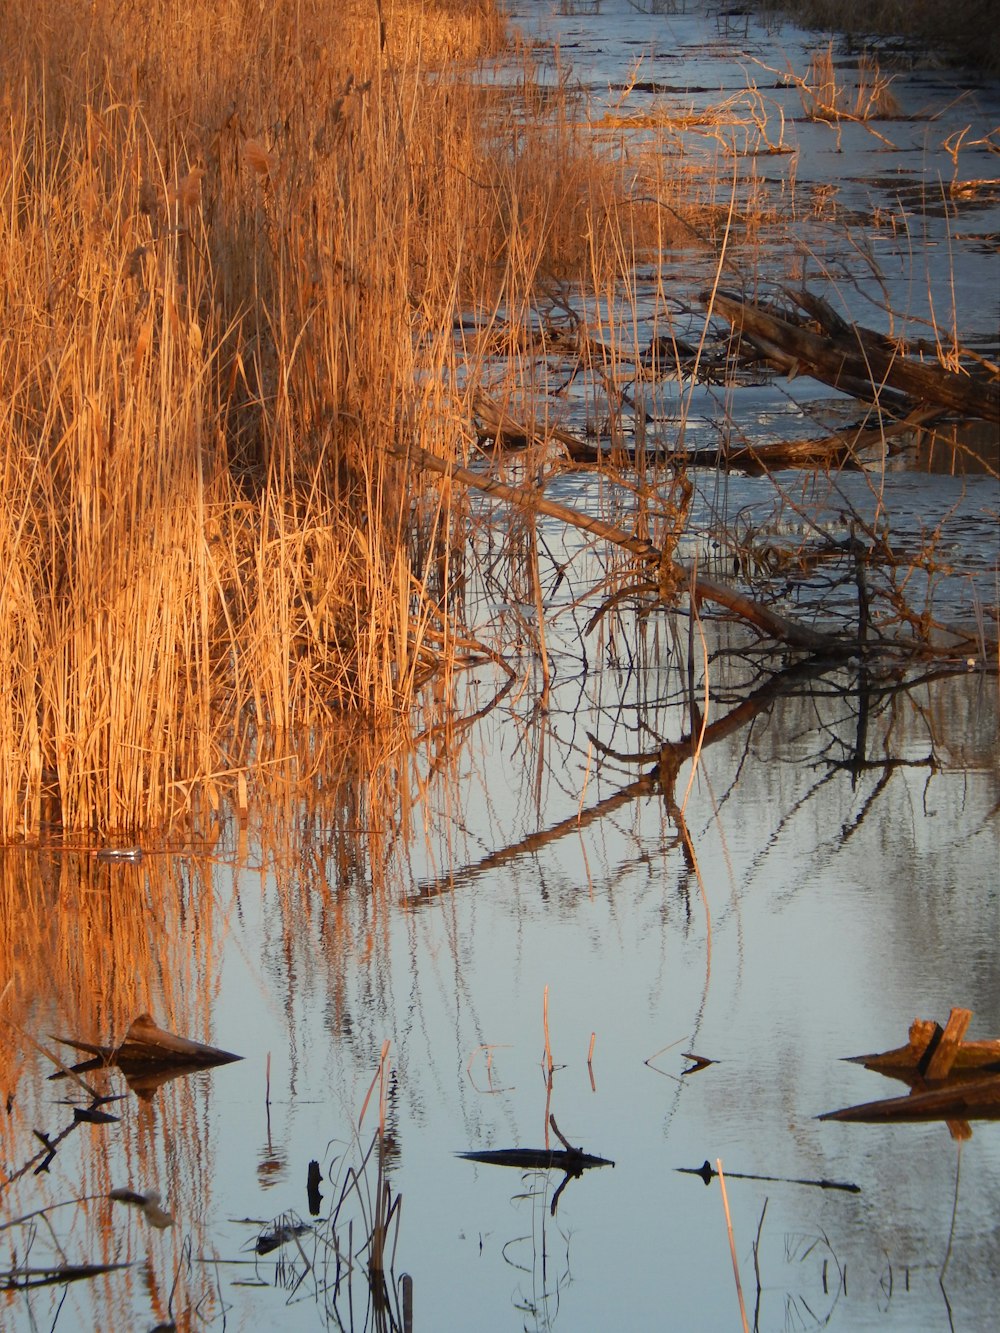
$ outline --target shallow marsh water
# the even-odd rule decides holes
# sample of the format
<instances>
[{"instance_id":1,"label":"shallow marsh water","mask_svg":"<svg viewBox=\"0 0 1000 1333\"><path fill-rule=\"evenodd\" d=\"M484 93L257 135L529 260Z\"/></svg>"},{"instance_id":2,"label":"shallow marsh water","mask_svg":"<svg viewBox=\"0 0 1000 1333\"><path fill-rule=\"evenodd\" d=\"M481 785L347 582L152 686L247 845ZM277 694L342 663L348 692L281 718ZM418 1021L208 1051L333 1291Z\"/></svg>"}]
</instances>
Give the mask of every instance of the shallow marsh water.
<instances>
[{"instance_id":1,"label":"shallow marsh water","mask_svg":"<svg viewBox=\"0 0 1000 1333\"><path fill-rule=\"evenodd\" d=\"M56 1050L47 1033L107 1041L147 1007L164 1026L243 1054L243 1062L174 1081L140 1100L112 1073L93 1085L125 1094L116 1124L82 1124L59 1147L45 1175L26 1170L3 1190L2 1267L90 1262L135 1264L102 1277L6 1293L2 1328L388 1328L401 1318L403 1273L411 1278L414 1329L732 1330L740 1327L720 1186L677 1171L722 1159L749 1322L766 1329L979 1330L992 1327L1000 1256L1000 1129L988 1122L955 1139L944 1124L880 1126L817 1122L820 1112L893 1094L897 1086L839 1057L901 1045L913 1016L945 1018L952 1004L975 1010L972 1036L1000 1036L998 685L981 661L958 673L934 663L821 666L761 658L735 630L709 624L700 632L658 610L640 619L625 608L582 636L604 567L578 534L540 520L553 678L542 709L540 668L525 653L518 681L490 708L505 678L480 666L435 689L393 737L327 739L312 785L299 782L317 738L287 747L247 828L220 814L214 845L114 864L62 848L0 851L8 961L5 1017L14 1018L0 1153L9 1178L71 1119L82 1090L46 1081L52 1067L25 1035ZM652 51L643 79L706 89L705 104L745 86L748 58L802 65L814 39L684 14L647 14L607 0L594 15L516 5L515 17L558 39L596 98L627 79L632 55ZM947 517L951 573L964 617L995 596L997 484L989 475L952 479L901 468L886 475L887 505L905 540ZM402 1201L386 1311L370 1306L360 1194L347 1194L335 1228L327 1220L377 1124L377 1090L358 1125L385 1040L388 1182ZM899 192L894 170L926 180L951 162L927 156L928 119L892 124L912 136L914 159L869 172L876 139L856 126L856 154L828 127L803 125L797 180L834 181L854 212L872 211L872 191ZM782 520L799 479L705 477L692 510L692 548L741 511ZM790 433L837 403L815 383L780 383L728 395L735 419ZM528 1173L459 1159L459 1151L555 1145L547 1114L571 1143L615 1162L562 1184L560 1172ZM981 250L950 245L966 341L996 336ZM957 88L938 72L898 80L896 95L914 107L956 105ZM609 483L590 473L559 477L551 496L603 514ZM161 1230L108 1191L158 1189L175 1225ZM697 389L684 409L690 435L716 430L717 400ZM253 1245L282 1218L314 1227L260 1257ZM692 695L702 708L709 688L703 751L691 776ZM513 637L532 606L482 606ZM310 1160L324 1168L322 1207L311 1219L306 1184ZM932 286L898 262L914 315ZM870 484L858 473L836 483L861 504ZM546 1080L543 1022L545 988L554 1075ZM989 176L985 150L969 150L970 177ZM978 90L984 125L997 108L996 88ZM665 397L650 413L668 428L677 400ZM994 196L974 226L998 231ZM689 1075L686 1051L716 1062ZM359 1192L370 1199L376 1172L370 1160ZM64 1205L27 1223L10 1222L46 1205ZM361 1254L350 1281L343 1255ZM801 608L809 584L787 592Z\"/></svg>"}]
</instances>

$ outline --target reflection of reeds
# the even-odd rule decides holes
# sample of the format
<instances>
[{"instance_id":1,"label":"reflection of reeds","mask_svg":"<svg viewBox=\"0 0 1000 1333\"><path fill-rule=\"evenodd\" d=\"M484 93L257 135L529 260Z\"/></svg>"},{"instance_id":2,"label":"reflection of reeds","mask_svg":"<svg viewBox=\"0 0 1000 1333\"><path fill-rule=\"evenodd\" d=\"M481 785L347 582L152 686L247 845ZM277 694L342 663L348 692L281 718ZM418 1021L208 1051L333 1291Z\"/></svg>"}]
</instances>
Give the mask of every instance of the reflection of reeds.
<instances>
[{"instance_id":1,"label":"reflection of reeds","mask_svg":"<svg viewBox=\"0 0 1000 1333\"><path fill-rule=\"evenodd\" d=\"M260 1232L253 1246L259 1256L283 1249L273 1274L276 1285L295 1290L311 1287L317 1303L339 1327L354 1327L353 1314L358 1308L354 1285L363 1274L367 1307L361 1326L379 1333L412 1329L412 1280L405 1274L396 1279L394 1267L402 1207L402 1197L392 1190L387 1169L392 1150L387 1124L387 1104L390 1073L387 1040L359 1117L359 1133L374 1091L378 1089L378 1126L366 1150L358 1146L359 1155L353 1163L347 1155L330 1166L338 1192L329 1216L313 1224L305 1224L295 1214L283 1213ZM350 1323L342 1322L346 1310Z\"/></svg>"},{"instance_id":2,"label":"reflection of reeds","mask_svg":"<svg viewBox=\"0 0 1000 1333\"><path fill-rule=\"evenodd\" d=\"M87 1219L76 1224L70 1258L81 1263L147 1262L147 1279L137 1269L118 1271L96 1299L115 1324L132 1327L131 1304L137 1301L163 1321L171 1301L214 1301L210 1279L206 1288L183 1258L186 1244L204 1252L203 1221L209 1213L212 1180L204 1127L207 1084L183 1079L156 1092L155 1109L131 1097L119 1072L90 1071L84 1080L96 1093L126 1095L96 1107L75 1080L47 1081L55 1066L38 1056L34 1041L66 1058L65 1049L48 1040L51 1032L98 1042L116 1043L139 1012L148 1008L180 1032L210 1036L208 1003L214 992L219 938L214 927L213 885L207 863L155 857L138 864L108 863L67 850L24 853L8 851L0 857L0 1027L0 1083L9 1111L0 1120L0 1193L7 1215L76 1200ZM157 1185L182 1225L161 1232L149 1227L154 1215L114 1207L111 1192L124 1187L149 1193ZM30 1160L39 1150L39 1133L56 1149L44 1175L34 1175ZM39 1229L34 1252L39 1264L54 1258L45 1233ZM196 908L200 925L193 946L181 923Z\"/></svg>"},{"instance_id":3,"label":"reflection of reeds","mask_svg":"<svg viewBox=\"0 0 1000 1333\"><path fill-rule=\"evenodd\" d=\"M757 0L757 8L767 13L782 11L804 26L855 34L854 41L863 40L872 34L881 34L896 40L906 36L912 43L911 58L935 64L948 55L957 56L981 66L996 68L1000 65L1000 31L995 21L994 0L949 0L948 5L935 0L835 0Z\"/></svg>"}]
</instances>

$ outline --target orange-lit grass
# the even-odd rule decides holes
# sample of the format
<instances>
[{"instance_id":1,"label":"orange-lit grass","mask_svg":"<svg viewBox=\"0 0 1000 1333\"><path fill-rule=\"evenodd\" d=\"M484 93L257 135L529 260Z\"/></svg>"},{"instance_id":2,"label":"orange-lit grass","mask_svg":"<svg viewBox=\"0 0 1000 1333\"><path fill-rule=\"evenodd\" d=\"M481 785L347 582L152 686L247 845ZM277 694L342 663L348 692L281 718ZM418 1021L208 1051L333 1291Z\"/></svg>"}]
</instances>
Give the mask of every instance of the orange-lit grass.
<instances>
[{"instance_id":1,"label":"orange-lit grass","mask_svg":"<svg viewBox=\"0 0 1000 1333\"><path fill-rule=\"evenodd\" d=\"M636 171L595 146L565 87L539 90L529 65L513 89L481 85L448 63L498 52L503 32L492 2L377 5L280 0L263 11L245 6L13 0L0 17L0 92L8 133L0 164L0 308L7 333L0 350L0 840L31 836L45 825L100 832L149 830L191 813L193 794L234 784L256 727L282 734L328 725L344 712L404 711L429 672L448 668L461 600L441 606L438 572L462 551L465 510L445 489L423 495L385 446L410 438L440 454L462 453L471 437L458 360L479 354L455 340L456 314L473 307L492 320L518 321L551 281L610 282L633 262L618 236L656 247L657 205L639 201Z\"/></svg>"}]
</instances>

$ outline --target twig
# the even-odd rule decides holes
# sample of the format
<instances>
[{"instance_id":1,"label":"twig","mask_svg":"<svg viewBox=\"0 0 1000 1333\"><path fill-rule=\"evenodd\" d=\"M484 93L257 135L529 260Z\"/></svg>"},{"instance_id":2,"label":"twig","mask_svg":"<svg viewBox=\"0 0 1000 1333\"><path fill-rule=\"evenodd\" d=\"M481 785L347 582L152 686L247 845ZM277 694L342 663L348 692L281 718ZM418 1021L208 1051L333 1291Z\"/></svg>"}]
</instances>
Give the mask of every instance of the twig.
<instances>
[{"instance_id":1,"label":"twig","mask_svg":"<svg viewBox=\"0 0 1000 1333\"><path fill-rule=\"evenodd\" d=\"M795 647L839 655L856 650L856 642L819 631L783 616L730 586L703 576L693 569L673 561L651 541L631 534L607 522L547 499L531 487L509 485L443 459L414 444L389 449L393 455L493 497L535 513L547 515L618 546L673 575L678 587L688 587L694 599L718 604L768 634Z\"/></svg>"}]
</instances>

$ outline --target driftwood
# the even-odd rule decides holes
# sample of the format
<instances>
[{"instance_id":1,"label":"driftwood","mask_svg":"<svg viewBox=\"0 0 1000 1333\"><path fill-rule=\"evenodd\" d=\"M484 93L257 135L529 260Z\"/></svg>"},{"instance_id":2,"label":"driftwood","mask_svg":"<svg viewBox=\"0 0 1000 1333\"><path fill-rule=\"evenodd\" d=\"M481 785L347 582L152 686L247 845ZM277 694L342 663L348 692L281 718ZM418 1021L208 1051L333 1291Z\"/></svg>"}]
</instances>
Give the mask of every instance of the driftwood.
<instances>
[{"instance_id":1,"label":"driftwood","mask_svg":"<svg viewBox=\"0 0 1000 1333\"><path fill-rule=\"evenodd\" d=\"M949 1121L957 1137L967 1137L966 1119L1000 1119L1000 1040L965 1042L964 1036L973 1015L969 1009L954 1008L944 1029L933 1021L917 1019L910 1025L908 1045L882 1053L850 1058L875 1071L911 1084L910 1094L862 1104L823 1114L819 1119L856 1122L921 1121L943 1119Z\"/></svg>"},{"instance_id":2,"label":"driftwood","mask_svg":"<svg viewBox=\"0 0 1000 1333\"><path fill-rule=\"evenodd\" d=\"M71 1067L71 1072L77 1074L105 1067L118 1067L134 1092L149 1096L161 1084L181 1075L240 1060L241 1056L182 1037L159 1027L148 1013L138 1016L131 1024L124 1040L118 1046L108 1046L57 1036L52 1038L92 1057ZM66 1075L61 1071L50 1077L57 1079Z\"/></svg>"},{"instance_id":3,"label":"driftwood","mask_svg":"<svg viewBox=\"0 0 1000 1333\"><path fill-rule=\"evenodd\" d=\"M936 362L919 361L904 354L898 345L864 326L847 324L820 298L805 291L792 297L820 331L813 331L796 310L775 311L730 292L702 293L700 300L714 313L726 318L763 356L787 374L806 373L832 386L866 400L885 397L886 389L900 395L911 405L932 404L967 416L1000 423L1000 381L951 372Z\"/></svg>"},{"instance_id":4,"label":"driftwood","mask_svg":"<svg viewBox=\"0 0 1000 1333\"><path fill-rule=\"evenodd\" d=\"M726 1180L744 1180L790 1184L854 1193L861 1193L861 1187L854 1183L837 1181L828 1179L792 1178L734 1172L726 1170ZM675 1168L678 1173L699 1176L707 1187L712 1180L718 1176L718 1172L712 1168L707 1159L700 1168Z\"/></svg>"},{"instance_id":5,"label":"driftwood","mask_svg":"<svg viewBox=\"0 0 1000 1333\"><path fill-rule=\"evenodd\" d=\"M961 1122L973 1119L1000 1119L1000 1073L972 1080L956 1080L935 1088L915 1089L908 1095L866 1103L821 1115L818 1119L850 1122L916 1122L934 1120Z\"/></svg>"},{"instance_id":6,"label":"driftwood","mask_svg":"<svg viewBox=\"0 0 1000 1333\"><path fill-rule=\"evenodd\" d=\"M521 447L553 438L564 447L569 457L575 461L592 461L593 447L585 444L572 434L554 425L538 426L534 421L520 420L496 403L483 390L478 390L473 397L472 408L480 423L478 433L480 440L492 440L514 447Z\"/></svg>"},{"instance_id":7,"label":"driftwood","mask_svg":"<svg viewBox=\"0 0 1000 1333\"><path fill-rule=\"evenodd\" d=\"M777 469L806 468L861 468L872 455L899 453L907 444L907 440L892 444L941 416L940 408L921 407L914 410L903 419L874 428L862 427L835 432L823 437L776 441L764 444L730 445L715 450L703 448L684 452L676 457L690 466L723 466L753 473L771 472Z\"/></svg>"},{"instance_id":8,"label":"driftwood","mask_svg":"<svg viewBox=\"0 0 1000 1333\"><path fill-rule=\"evenodd\" d=\"M540 1170L557 1169L575 1176L587 1169L609 1165L614 1166L614 1162L587 1153L578 1149L513 1149L470 1151L457 1154L460 1158L482 1164L511 1167L523 1170Z\"/></svg>"},{"instance_id":9,"label":"driftwood","mask_svg":"<svg viewBox=\"0 0 1000 1333\"><path fill-rule=\"evenodd\" d=\"M482 1164L517 1168L521 1170L561 1170L565 1175L554 1194L550 1206L550 1213L555 1216L559 1199L570 1180L579 1178L585 1170L609 1165L614 1167L614 1162L588 1153L570 1144L558 1128L554 1115L549 1115L549 1124L557 1137L564 1146L560 1149L510 1149L470 1151L457 1154L460 1158Z\"/></svg>"},{"instance_id":10,"label":"driftwood","mask_svg":"<svg viewBox=\"0 0 1000 1333\"><path fill-rule=\"evenodd\" d=\"M908 1045L882 1053L850 1057L851 1062L859 1063L872 1070L908 1081L920 1078L930 1081L968 1073L977 1074L996 1066L1000 1071L1000 1040L964 1041L964 1035L972 1016L971 1011L959 1008L951 1011L947 1026L943 1028L933 1020L915 1019L910 1027Z\"/></svg>"},{"instance_id":11,"label":"driftwood","mask_svg":"<svg viewBox=\"0 0 1000 1333\"><path fill-rule=\"evenodd\" d=\"M651 441L644 446L644 458L666 460L692 467L732 468L757 473L790 468L862 466L866 456L881 450L942 414L939 408L919 407L899 421L891 421L877 428L861 427L830 433L824 436L775 441L759 444L722 444L709 448L670 448L665 442ZM480 390L474 396L472 406L478 420L477 437L515 450L546 441L555 441L572 463L594 465L613 455L622 455L634 461L637 450L616 444L592 444L555 425L516 418Z\"/></svg>"},{"instance_id":12,"label":"driftwood","mask_svg":"<svg viewBox=\"0 0 1000 1333\"><path fill-rule=\"evenodd\" d=\"M727 584L706 577L693 568L672 560L653 543L594 517L547 499L531 487L515 486L495 480L443 459L413 444L392 449L393 455L492 497L533 513L547 515L627 550L646 562L665 570L680 589L687 588L695 603L710 602L723 607L768 635L795 647L838 656L857 650L856 642L817 630L784 616Z\"/></svg>"}]
</instances>

